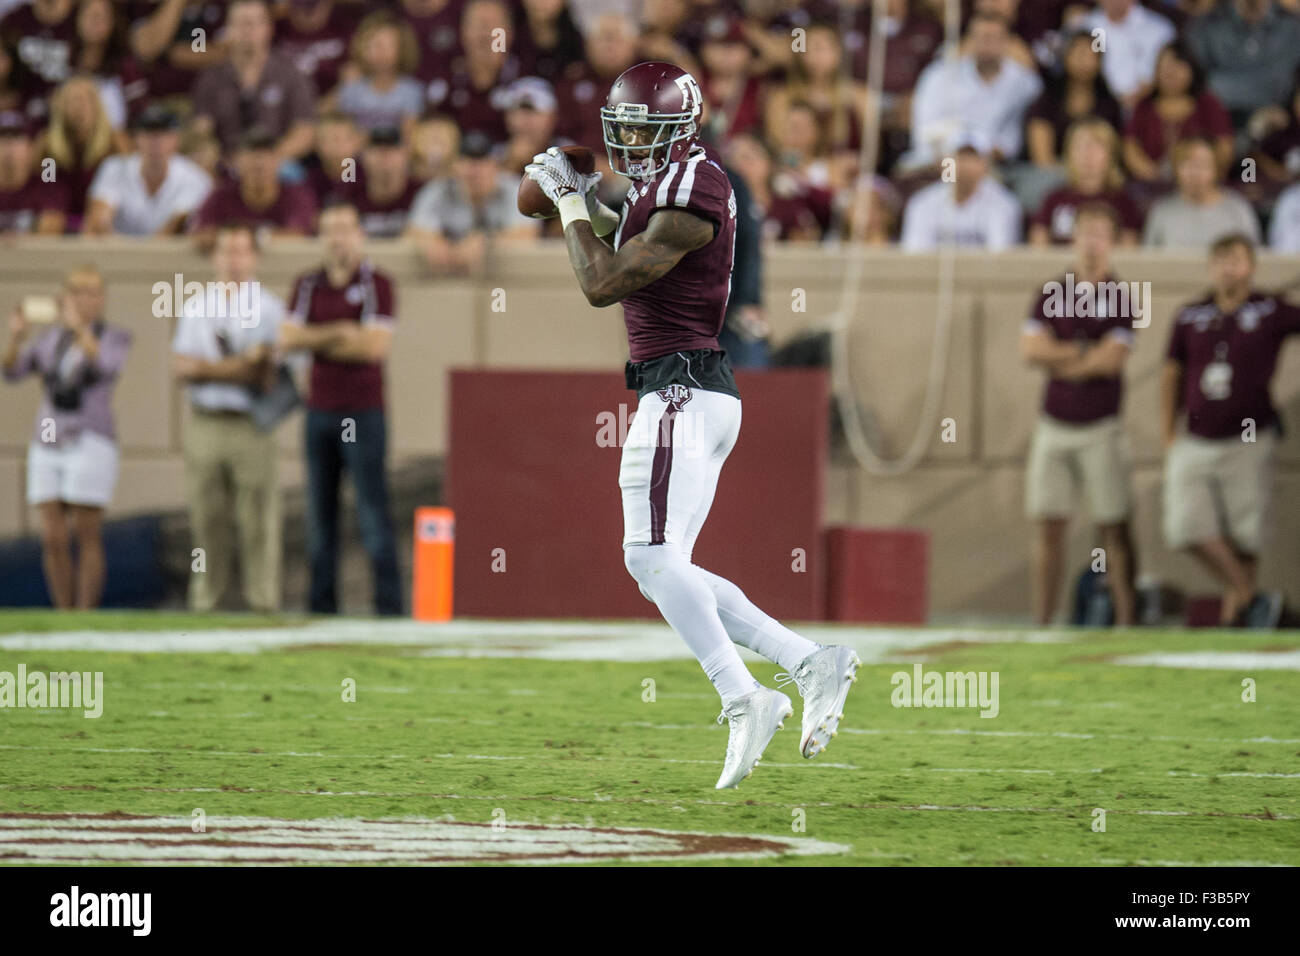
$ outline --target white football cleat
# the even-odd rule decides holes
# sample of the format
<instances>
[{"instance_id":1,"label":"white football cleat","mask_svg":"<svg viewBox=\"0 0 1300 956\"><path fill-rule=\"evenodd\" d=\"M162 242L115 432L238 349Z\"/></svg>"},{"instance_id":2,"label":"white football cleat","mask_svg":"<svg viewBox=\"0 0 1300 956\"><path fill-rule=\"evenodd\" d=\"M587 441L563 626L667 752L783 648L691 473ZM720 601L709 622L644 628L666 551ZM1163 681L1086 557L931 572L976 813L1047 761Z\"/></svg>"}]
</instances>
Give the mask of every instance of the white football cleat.
<instances>
[{"instance_id":1,"label":"white football cleat","mask_svg":"<svg viewBox=\"0 0 1300 956\"><path fill-rule=\"evenodd\" d=\"M821 648L800 662L793 674L777 674L778 686L784 686L792 681L796 683L803 701L802 726L800 752L803 757L810 758L825 750L831 738L835 736L849 689L857 680L856 674L861 662L856 653L849 647L833 645Z\"/></svg>"},{"instance_id":2,"label":"white football cleat","mask_svg":"<svg viewBox=\"0 0 1300 956\"><path fill-rule=\"evenodd\" d=\"M716 785L716 789L734 788L752 773L766 747L778 729L783 728L783 721L794 713L791 702L785 694L761 686L752 692L734 700L724 708L718 719L718 723L728 720L730 725L728 746L723 771Z\"/></svg>"}]
</instances>

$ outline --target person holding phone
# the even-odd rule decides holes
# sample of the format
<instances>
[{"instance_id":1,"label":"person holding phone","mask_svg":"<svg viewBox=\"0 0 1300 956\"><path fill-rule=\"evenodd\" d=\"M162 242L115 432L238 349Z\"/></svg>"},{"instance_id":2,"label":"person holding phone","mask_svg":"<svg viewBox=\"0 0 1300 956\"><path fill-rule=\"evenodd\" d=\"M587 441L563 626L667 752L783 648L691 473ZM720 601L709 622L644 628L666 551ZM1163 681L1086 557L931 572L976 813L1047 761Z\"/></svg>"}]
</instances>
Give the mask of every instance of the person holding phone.
<instances>
[{"instance_id":1,"label":"person holding phone","mask_svg":"<svg viewBox=\"0 0 1300 956\"><path fill-rule=\"evenodd\" d=\"M0 371L7 382L16 382L34 373L42 379L43 394L28 455L27 501L38 509L41 520L43 567L51 601L56 608L96 608L102 595L106 566L102 538L102 514L111 500L118 475L119 458L112 407L112 393L131 346L131 333L104 320L106 289L102 273L89 264L70 271L62 297L28 296L10 315L8 340L0 359ZM78 560L74 568L71 543L76 536Z\"/></svg>"}]
</instances>

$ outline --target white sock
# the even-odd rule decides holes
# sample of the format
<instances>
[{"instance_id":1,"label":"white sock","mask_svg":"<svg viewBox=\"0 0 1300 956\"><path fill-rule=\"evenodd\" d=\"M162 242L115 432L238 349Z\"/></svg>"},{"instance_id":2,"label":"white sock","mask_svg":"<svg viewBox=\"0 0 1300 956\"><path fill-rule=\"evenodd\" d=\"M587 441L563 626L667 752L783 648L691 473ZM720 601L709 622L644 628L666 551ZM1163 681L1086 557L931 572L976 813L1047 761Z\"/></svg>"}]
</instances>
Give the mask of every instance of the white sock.
<instances>
[{"instance_id":1,"label":"white sock","mask_svg":"<svg viewBox=\"0 0 1300 956\"><path fill-rule=\"evenodd\" d=\"M715 595L719 617L731 641L756 652L792 673L801 661L821 647L787 628L754 605L734 583L702 568L695 566Z\"/></svg>"},{"instance_id":2,"label":"white sock","mask_svg":"<svg viewBox=\"0 0 1300 956\"><path fill-rule=\"evenodd\" d=\"M633 545L625 549L625 564L645 596L656 604L667 622L687 645L720 695L724 706L760 686L747 670L719 617L717 601L712 590L689 560L674 547L662 545Z\"/></svg>"}]
</instances>

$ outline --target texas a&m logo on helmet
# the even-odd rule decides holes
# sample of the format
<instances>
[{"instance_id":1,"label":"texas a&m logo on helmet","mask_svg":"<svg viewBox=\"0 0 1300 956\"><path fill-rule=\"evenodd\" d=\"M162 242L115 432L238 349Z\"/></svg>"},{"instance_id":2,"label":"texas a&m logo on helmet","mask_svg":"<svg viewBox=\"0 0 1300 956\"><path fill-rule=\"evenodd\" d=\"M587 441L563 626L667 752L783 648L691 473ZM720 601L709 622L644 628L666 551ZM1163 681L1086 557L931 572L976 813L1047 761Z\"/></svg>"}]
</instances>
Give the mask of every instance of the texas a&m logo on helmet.
<instances>
[{"instance_id":1,"label":"texas a&m logo on helmet","mask_svg":"<svg viewBox=\"0 0 1300 956\"><path fill-rule=\"evenodd\" d=\"M663 172L669 164L683 160L698 140L703 110L703 96L695 77L678 67L663 62L648 62L629 67L613 84L601 113L604 140L611 169L635 180L650 180Z\"/></svg>"}]
</instances>

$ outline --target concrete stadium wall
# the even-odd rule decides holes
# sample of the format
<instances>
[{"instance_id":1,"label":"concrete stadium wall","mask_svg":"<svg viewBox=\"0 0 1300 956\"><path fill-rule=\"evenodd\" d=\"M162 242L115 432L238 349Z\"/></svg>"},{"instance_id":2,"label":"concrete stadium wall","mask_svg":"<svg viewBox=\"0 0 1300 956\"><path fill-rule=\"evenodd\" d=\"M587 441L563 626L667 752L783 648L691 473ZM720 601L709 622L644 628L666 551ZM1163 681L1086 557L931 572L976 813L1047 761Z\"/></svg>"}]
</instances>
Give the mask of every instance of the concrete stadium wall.
<instances>
[{"instance_id":1,"label":"concrete stadium wall","mask_svg":"<svg viewBox=\"0 0 1300 956\"><path fill-rule=\"evenodd\" d=\"M839 455L830 463L827 522L926 528L932 533L931 614L1025 616L1030 526L1023 516L1023 463L1039 401L1041 377L1018 362L1017 339L1031 295L1067 266L1069 252L1021 250L996 256L961 254L953 267L953 324L939 417L956 421L956 442L943 443L938 422L924 423L932 439L917 470L899 478L873 478ZM447 450L447 372L454 367L618 371L627 356L620 311L589 308L574 285L560 243L498 253L484 279L432 279L408 246L372 244L371 257L398 280L399 328L388 377L394 463ZM167 371L172 321L151 316L152 285L180 273L188 280L211 278L205 262L184 245L163 241L25 238L0 244L0 314L6 316L20 295L50 291L70 266L93 261L110 276L108 316L135 332L135 347L116 399L124 466L113 513L117 516L184 506L179 439L187 410ZM939 259L884 249L865 252L851 346L851 368L860 401L886 457L899 455L918 426L935 330ZM1137 462L1137 532L1142 570L1200 592L1209 584L1188 558L1168 553L1159 537L1160 457L1157 412L1158 377L1171 316L1179 304L1201 293L1206 275L1201 256L1133 250L1117 259L1120 278L1153 282L1154 308L1151 328L1142 332L1128 370L1126 419ZM848 253L837 249L772 247L765 262L766 305L778 342L823 321L841 306ZM1284 442L1276 491L1273 541L1264 560L1264 579L1300 598L1300 342L1288 344L1276 377L1275 398L1293 429ZM24 456L38 397L36 382L0 390L0 537L35 529L24 502ZM264 256L263 282L284 296L294 275L314 264L317 252L309 240L282 241ZM281 428L282 480L288 488L301 485L300 421ZM1298 259L1263 255L1259 275L1261 285L1281 285L1300 272ZM1082 567L1094 542L1078 521L1070 536L1074 565ZM723 481L744 481L743 474L724 472Z\"/></svg>"}]
</instances>

